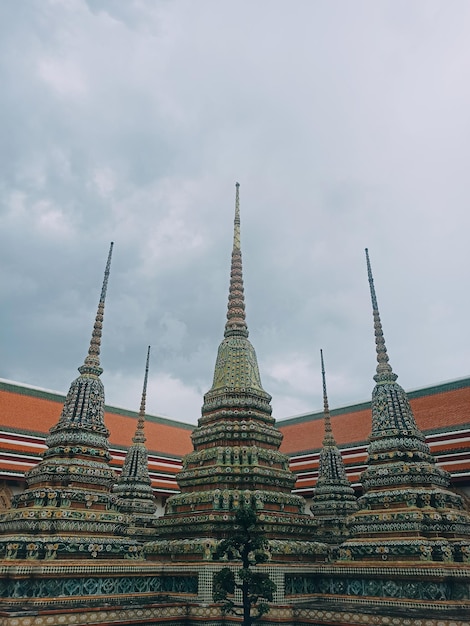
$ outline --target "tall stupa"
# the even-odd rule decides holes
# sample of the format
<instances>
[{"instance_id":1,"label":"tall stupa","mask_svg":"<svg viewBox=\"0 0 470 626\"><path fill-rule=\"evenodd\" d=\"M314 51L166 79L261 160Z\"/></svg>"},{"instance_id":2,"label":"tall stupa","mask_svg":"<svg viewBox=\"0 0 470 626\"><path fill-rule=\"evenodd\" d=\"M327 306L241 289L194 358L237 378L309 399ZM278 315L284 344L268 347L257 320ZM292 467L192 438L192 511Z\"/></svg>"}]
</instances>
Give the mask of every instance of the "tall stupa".
<instances>
[{"instance_id":1,"label":"tall stupa","mask_svg":"<svg viewBox=\"0 0 470 626\"><path fill-rule=\"evenodd\" d=\"M170 553L177 560L210 560L218 542L230 533L236 510L245 505L253 507L270 543L272 558L280 560L321 559L328 549L325 545L316 541L316 522L305 510L306 503L302 497L292 494L296 478L289 468L288 457L279 451L282 435L275 424L270 403L272 397L263 389L255 351L248 338L248 329L246 321L240 238L240 217L239 186L237 182L236 187L234 230L227 315L224 337L218 349L212 386L205 395L200 420L192 435L194 450L184 458L182 471L176 476L181 493L168 498L165 515L156 522L157 540L147 547L153 558L166 559Z\"/></svg>"}]
</instances>

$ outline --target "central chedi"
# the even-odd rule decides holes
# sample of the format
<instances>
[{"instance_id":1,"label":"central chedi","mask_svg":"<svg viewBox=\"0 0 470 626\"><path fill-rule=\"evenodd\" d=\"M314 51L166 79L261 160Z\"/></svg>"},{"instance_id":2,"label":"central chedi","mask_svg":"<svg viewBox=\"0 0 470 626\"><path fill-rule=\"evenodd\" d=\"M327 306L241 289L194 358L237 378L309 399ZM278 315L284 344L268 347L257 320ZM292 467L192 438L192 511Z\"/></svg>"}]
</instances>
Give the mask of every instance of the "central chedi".
<instances>
[{"instance_id":1,"label":"central chedi","mask_svg":"<svg viewBox=\"0 0 470 626\"><path fill-rule=\"evenodd\" d=\"M305 512L305 499L291 493L297 478L289 469L288 457L279 451L282 435L275 425L270 404L271 397L262 387L255 350L248 339L248 329L246 324L240 234L239 184L236 183L236 194L233 244L227 318L223 341L219 346L212 387L205 395L201 418L192 435L194 450L183 459L183 468L176 478L181 492L168 499L164 516L156 521L155 528L158 539L145 547L154 558L165 558L170 554L176 560L210 560L218 542L230 534L236 510L244 506L251 506L257 513L258 519L269 541L271 554L274 560L291 560L323 558L327 547L315 541L316 521Z\"/></svg>"}]
</instances>

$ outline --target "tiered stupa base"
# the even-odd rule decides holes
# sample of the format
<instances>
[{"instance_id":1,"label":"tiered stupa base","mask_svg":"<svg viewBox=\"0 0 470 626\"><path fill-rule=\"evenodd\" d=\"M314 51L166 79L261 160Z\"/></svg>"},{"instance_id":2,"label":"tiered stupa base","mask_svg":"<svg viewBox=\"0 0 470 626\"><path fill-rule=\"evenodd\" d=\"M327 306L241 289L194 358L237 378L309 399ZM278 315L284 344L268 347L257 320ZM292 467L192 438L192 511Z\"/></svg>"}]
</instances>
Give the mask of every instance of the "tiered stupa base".
<instances>
[{"instance_id":1,"label":"tiered stupa base","mask_svg":"<svg viewBox=\"0 0 470 626\"><path fill-rule=\"evenodd\" d=\"M202 511L176 515L166 515L155 522L156 541L145 544L145 552L148 559L165 561L169 558L179 561L211 561L220 541L229 537L233 530L235 511ZM316 533L316 523L312 516L265 510L258 513L259 527L269 541L269 550L272 561L322 561L327 558L328 550L326 545L314 540Z\"/></svg>"},{"instance_id":2,"label":"tiered stupa base","mask_svg":"<svg viewBox=\"0 0 470 626\"><path fill-rule=\"evenodd\" d=\"M77 559L102 557L109 558L141 558L142 548L135 539L128 537L126 531L132 519L116 510L85 509L44 506L12 509L3 514L0 526L2 534L0 538L0 556L7 559Z\"/></svg>"}]
</instances>

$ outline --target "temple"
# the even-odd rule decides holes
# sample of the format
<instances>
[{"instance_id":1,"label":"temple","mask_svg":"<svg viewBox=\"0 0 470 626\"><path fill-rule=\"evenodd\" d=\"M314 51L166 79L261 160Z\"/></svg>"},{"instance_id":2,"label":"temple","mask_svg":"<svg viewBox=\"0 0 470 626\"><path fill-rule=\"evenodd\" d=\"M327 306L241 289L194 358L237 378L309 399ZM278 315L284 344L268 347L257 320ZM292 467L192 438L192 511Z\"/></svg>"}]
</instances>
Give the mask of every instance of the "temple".
<instances>
[{"instance_id":1,"label":"temple","mask_svg":"<svg viewBox=\"0 0 470 626\"><path fill-rule=\"evenodd\" d=\"M323 411L278 421L272 416L271 396L264 390L254 347L248 339L241 254L240 190L237 182L228 304L224 335L218 349L211 389L206 393L197 427L145 413L150 354L148 348L139 412L105 406L100 354L105 302L113 248L111 243L88 353L66 397L9 381L0 381L0 619L2 626L37 626L65 624L164 624L182 626L236 624L213 600L213 576L223 566L216 558L218 544L233 533L235 514L242 507L252 507L267 541L269 559L258 566L277 586L270 608L259 623L285 626L370 624L406 626L468 626L470 610L470 377L407 393L399 384L389 362L368 251L366 257L376 343L377 363L372 401L330 411L323 354L321 360Z\"/></svg>"}]
</instances>

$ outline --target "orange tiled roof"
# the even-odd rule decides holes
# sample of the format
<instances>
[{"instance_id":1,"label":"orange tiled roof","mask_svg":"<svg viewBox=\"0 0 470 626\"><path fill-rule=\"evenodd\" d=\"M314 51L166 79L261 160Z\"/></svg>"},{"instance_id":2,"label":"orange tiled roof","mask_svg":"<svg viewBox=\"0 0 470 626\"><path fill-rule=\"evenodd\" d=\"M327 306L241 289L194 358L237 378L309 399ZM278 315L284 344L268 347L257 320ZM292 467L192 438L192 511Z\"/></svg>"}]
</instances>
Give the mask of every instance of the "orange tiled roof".
<instances>
[{"instance_id":1,"label":"orange tiled roof","mask_svg":"<svg viewBox=\"0 0 470 626\"><path fill-rule=\"evenodd\" d=\"M0 476L7 478L22 479L25 471L37 464L45 447L44 440L49 430L59 419L65 398L63 395L0 380ZM162 417L147 415L145 429L149 454L149 472L154 490L164 495L177 491L175 475L181 468L181 458L192 450L191 434L193 426ZM119 471L123 464L127 450L132 441L136 429L138 413L106 405L105 422L110 432L109 442L112 459L111 465Z\"/></svg>"},{"instance_id":2,"label":"orange tiled roof","mask_svg":"<svg viewBox=\"0 0 470 626\"><path fill-rule=\"evenodd\" d=\"M408 392L407 394L419 428L424 432L438 430L454 429L460 425L470 425L470 377L422 389ZM294 455L303 452L321 449L324 432L323 411L304 415L280 421L277 424L284 436L281 449L285 454ZM371 413L370 402L331 410L333 434L339 447L366 442L371 431Z\"/></svg>"},{"instance_id":3,"label":"orange tiled roof","mask_svg":"<svg viewBox=\"0 0 470 626\"><path fill-rule=\"evenodd\" d=\"M26 433L45 434L58 421L65 399L63 395L5 382L0 381L0 426L16 431ZM193 426L162 417L147 415L145 428L148 448L155 453L167 455L171 457L181 457L192 450L192 445L190 437ZM110 432L110 445L126 448L130 445L136 428L138 413L114 407L106 406L105 415L105 423Z\"/></svg>"},{"instance_id":4,"label":"orange tiled roof","mask_svg":"<svg viewBox=\"0 0 470 626\"><path fill-rule=\"evenodd\" d=\"M407 393L418 425L426 436L426 440L439 466L452 474L454 482L468 484L470 480L470 377ZM308 496L312 494L318 475L319 455L322 445L324 430L323 412L304 415L278 422L278 426L284 435L281 450L290 456L290 468L298 475L295 492ZM333 432L338 445L341 449L348 477L354 484L358 484L362 471L366 468L367 452L367 440L371 430L371 410L370 403L364 403L331 411Z\"/></svg>"},{"instance_id":5,"label":"orange tiled roof","mask_svg":"<svg viewBox=\"0 0 470 626\"><path fill-rule=\"evenodd\" d=\"M44 436L58 420L66 396L0 380L0 476L21 478L26 470L37 463L44 448ZM424 432L439 465L452 473L455 479L468 482L470 478L470 377L408 393L418 425ZM147 416L145 425L149 455L149 469L154 489L164 495L177 490L175 476L181 468L181 458L193 449L190 436L194 426L157 416ZM280 450L291 456L290 467L298 476L296 491L310 496L317 479L319 454L324 434L323 412L317 412L279 421L278 425L284 437ZM366 447L371 428L371 415L370 402L331 410L333 432L342 452L349 479L356 484L366 463ZM135 431L138 413L106 406L105 422L110 431L110 451L112 455L112 464L117 470L121 467Z\"/></svg>"}]
</instances>

